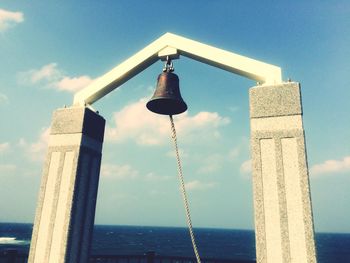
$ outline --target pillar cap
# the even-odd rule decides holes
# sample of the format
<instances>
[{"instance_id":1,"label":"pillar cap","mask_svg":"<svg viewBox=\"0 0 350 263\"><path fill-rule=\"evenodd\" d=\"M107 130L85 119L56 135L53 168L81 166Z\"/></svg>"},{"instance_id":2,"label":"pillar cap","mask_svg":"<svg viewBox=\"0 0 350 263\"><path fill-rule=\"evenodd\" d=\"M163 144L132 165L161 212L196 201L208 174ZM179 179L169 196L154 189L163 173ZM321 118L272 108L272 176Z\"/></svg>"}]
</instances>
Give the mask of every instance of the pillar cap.
<instances>
[{"instance_id":1,"label":"pillar cap","mask_svg":"<svg viewBox=\"0 0 350 263\"><path fill-rule=\"evenodd\" d=\"M105 123L105 119L101 116L90 109L86 107L70 107L66 108L57 109L53 114L53 120L51 126L51 134L68 134L81 133L99 141L103 142Z\"/></svg>"},{"instance_id":2,"label":"pillar cap","mask_svg":"<svg viewBox=\"0 0 350 263\"><path fill-rule=\"evenodd\" d=\"M296 82L289 82L276 85L268 85L258 86L250 88L249 92L250 106L250 118L272 117L294 115L302 115L302 110L300 88L300 84Z\"/></svg>"}]
</instances>

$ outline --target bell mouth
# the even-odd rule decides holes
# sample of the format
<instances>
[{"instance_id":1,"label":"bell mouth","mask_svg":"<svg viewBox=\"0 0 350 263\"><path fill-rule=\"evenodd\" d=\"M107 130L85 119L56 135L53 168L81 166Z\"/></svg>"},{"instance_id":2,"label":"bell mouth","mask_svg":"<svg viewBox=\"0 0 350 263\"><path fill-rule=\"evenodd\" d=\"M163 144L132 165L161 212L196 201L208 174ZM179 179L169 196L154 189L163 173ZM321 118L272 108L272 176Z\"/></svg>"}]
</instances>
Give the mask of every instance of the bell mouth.
<instances>
[{"instance_id":1,"label":"bell mouth","mask_svg":"<svg viewBox=\"0 0 350 263\"><path fill-rule=\"evenodd\" d=\"M160 97L156 97L158 98L151 99L146 105L147 109L151 111L158 114L167 115L176 115L184 112L187 110L187 106L185 102L182 100L177 100L172 98Z\"/></svg>"}]
</instances>

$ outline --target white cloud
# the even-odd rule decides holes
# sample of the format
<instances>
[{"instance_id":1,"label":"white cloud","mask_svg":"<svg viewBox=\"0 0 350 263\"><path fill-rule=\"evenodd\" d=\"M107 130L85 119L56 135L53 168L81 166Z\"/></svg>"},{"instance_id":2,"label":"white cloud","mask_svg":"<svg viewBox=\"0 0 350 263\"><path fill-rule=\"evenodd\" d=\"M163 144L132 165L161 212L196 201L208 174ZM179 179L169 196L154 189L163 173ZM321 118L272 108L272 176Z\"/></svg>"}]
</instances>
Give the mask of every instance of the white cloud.
<instances>
[{"instance_id":1,"label":"white cloud","mask_svg":"<svg viewBox=\"0 0 350 263\"><path fill-rule=\"evenodd\" d=\"M20 138L17 144L17 146L22 147L26 147L28 144L24 138Z\"/></svg>"},{"instance_id":2,"label":"white cloud","mask_svg":"<svg viewBox=\"0 0 350 263\"><path fill-rule=\"evenodd\" d=\"M239 155L241 151L239 147L234 147L236 148L231 149L228 154L228 156L229 160L233 160L237 159L237 158Z\"/></svg>"},{"instance_id":3,"label":"white cloud","mask_svg":"<svg viewBox=\"0 0 350 263\"><path fill-rule=\"evenodd\" d=\"M60 90L72 92L75 92L89 85L93 80L89 76L83 75L85 76L75 77L65 77L55 84L56 87Z\"/></svg>"},{"instance_id":4,"label":"white cloud","mask_svg":"<svg viewBox=\"0 0 350 263\"><path fill-rule=\"evenodd\" d=\"M241 174L251 174L252 172L252 163L251 159L249 160L247 160L242 163L240 167L240 170Z\"/></svg>"},{"instance_id":5,"label":"white cloud","mask_svg":"<svg viewBox=\"0 0 350 263\"><path fill-rule=\"evenodd\" d=\"M169 117L155 114L147 110L146 105L148 98L143 98L138 101L125 106L121 111L114 113L114 127L107 127L106 132L106 139L110 141L121 142L131 139L136 141L139 145L160 145L170 140L170 124ZM178 135L182 137L182 139L187 138L187 140L201 142L214 140L220 136L218 128L229 123L229 119L221 116L215 112L200 112L193 116L189 116L187 112L175 117L175 124Z\"/></svg>"},{"instance_id":6,"label":"white cloud","mask_svg":"<svg viewBox=\"0 0 350 263\"><path fill-rule=\"evenodd\" d=\"M38 141L31 144L30 143L29 150L30 155L31 153L31 158L35 160L40 160L41 162L44 158L47 150L49 137L50 133L50 128L43 128L40 133Z\"/></svg>"},{"instance_id":7,"label":"white cloud","mask_svg":"<svg viewBox=\"0 0 350 263\"><path fill-rule=\"evenodd\" d=\"M0 175L2 175L8 173L14 172L16 170L16 166L12 164L0 164Z\"/></svg>"},{"instance_id":8,"label":"white cloud","mask_svg":"<svg viewBox=\"0 0 350 263\"><path fill-rule=\"evenodd\" d=\"M323 174L338 173L349 171L350 171L350 156L346 156L341 160L327 160L324 162L320 164L313 165L310 169L310 174L314 176ZM246 160L248 161L243 162L240 168L240 172L243 174L250 174L252 171L252 165L251 160Z\"/></svg>"},{"instance_id":9,"label":"white cloud","mask_svg":"<svg viewBox=\"0 0 350 263\"><path fill-rule=\"evenodd\" d=\"M206 182L208 183L197 181L199 180L194 180L187 183L185 183L185 186L186 190L190 191L195 190L205 190L210 189L216 186L218 184L214 182Z\"/></svg>"},{"instance_id":10,"label":"white cloud","mask_svg":"<svg viewBox=\"0 0 350 263\"><path fill-rule=\"evenodd\" d=\"M327 160L324 162L319 164L313 165L310 169L310 174L313 175L329 174L334 173L339 173L343 172L350 171L350 156L346 156L341 160Z\"/></svg>"},{"instance_id":11,"label":"white cloud","mask_svg":"<svg viewBox=\"0 0 350 263\"><path fill-rule=\"evenodd\" d=\"M26 72L25 74L28 74L29 79L32 84L33 84L37 83L41 81L54 82L61 78L62 77L62 73L58 68L57 70L57 65L56 63L53 63L46 65L39 69L34 69Z\"/></svg>"},{"instance_id":12,"label":"white cloud","mask_svg":"<svg viewBox=\"0 0 350 263\"><path fill-rule=\"evenodd\" d=\"M226 158L226 156L218 154L210 154L212 155L205 156L205 157L201 159L201 165L199 169L198 168L197 173L204 174L209 174L217 171L221 169L222 165Z\"/></svg>"},{"instance_id":13,"label":"white cloud","mask_svg":"<svg viewBox=\"0 0 350 263\"><path fill-rule=\"evenodd\" d=\"M182 149L178 149L179 155L181 160L183 160L189 157L189 154L185 151ZM175 150L172 150L168 152L167 151L166 156L167 156L171 158L175 158L176 156Z\"/></svg>"},{"instance_id":14,"label":"white cloud","mask_svg":"<svg viewBox=\"0 0 350 263\"><path fill-rule=\"evenodd\" d=\"M62 91L75 92L89 85L93 80L93 79L86 75L75 77L71 77L66 75L63 70L59 69L56 63L51 63L46 65L45 65L39 69L34 69L24 72L19 73L18 76L19 82L22 84L28 85L40 84L47 88L55 89Z\"/></svg>"},{"instance_id":15,"label":"white cloud","mask_svg":"<svg viewBox=\"0 0 350 263\"><path fill-rule=\"evenodd\" d=\"M153 173L148 173L145 177L146 180L151 181L167 181L173 179L175 178L173 176L163 175L157 175Z\"/></svg>"},{"instance_id":16,"label":"white cloud","mask_svg":"<svg viewBox=\"0 0 350 263\"><path fill-rule=\"evenodd\" d=\"M138 171L133 168L129 165L125 165L107 164L102 164L101 169L101 176L112 179L117 179L121 180L126 179L132 179L137 177L139 173L138 172Z\"/></svg>"},{"instance_id":17,"label":"white cloud","mask_svg":"<svg viewBox=\"0 0 350 263\"><path fill-rule=\"evenodd\" d=\"M5 31L16 24L20 23L24 21L24 16L22 12L14 12L2 9L0 9L0 32L4 32Z\"/></svg>"},{"instance_id":18,"label":"white cloud","mask_svg":"<svg viewBox=\"0 0 350 263\"><path fill-rule=\"evenodd\" d=\"M0 93L0 105L5 104L8 102L8 97L4 94Z\"/></svg>"},{"instance_id":19,"label":"white cloud","mask_svg":"<svg viewBox=\"0 0 350 263\"><path fill-rule=\"evenodd\" d=\"M8 142L4 142L6 143L0 143L0 154L3 153L9 149L10 145Z\"/></svg>"},{"instance_id":20,"label":"white cloud","mask_svg":"<svg viewBox=\"0 0 350 263\"><path fill-rule=\"evenodd\" d=\"M106 139L112 141L121 142L128 139L135 139L138 144L147 145L152 145L161 144L164 139L169 133L170 128L168 120L163 116L155 115L151 113L146 109L145 105L147 100L144 98L137 102L128 105L124 107L121 111L114 113L114 123L115 127L107 127L106 132Z\"/></svg>"},{"instance_id":21,"label":"white cloud","mask_svg":"<svg viewBox=\"0 0 350 263\"><path fill-rule=\"evenodd\" d=\"M27 142L24 138L21 138L18 143L18 146L23 148L28 156L29 159L33 161L38 161L42 162L44 160L46 152L47 152L48 143L50 132L50 128L42 128L38 137L37 141L31 143Z\"/></svg>"},{"instance_id":22,"label":"white cloud","mask_svg":"<svg viewBox=\"0 0 350 263\"><path fill-rule=\"evenodd\" d=\"M197 134L204 130L207 132L211 132L207 135L214 135L215 138L221 136L217 129L218 127L226 125L230 123L230 118L220 116L217 112L200 112L193 116L188 116L187 112L181 115L180 115L176 122L176 128L178 133L187 135L191 133L193 134Z\"/></svg>"}]
</instances>

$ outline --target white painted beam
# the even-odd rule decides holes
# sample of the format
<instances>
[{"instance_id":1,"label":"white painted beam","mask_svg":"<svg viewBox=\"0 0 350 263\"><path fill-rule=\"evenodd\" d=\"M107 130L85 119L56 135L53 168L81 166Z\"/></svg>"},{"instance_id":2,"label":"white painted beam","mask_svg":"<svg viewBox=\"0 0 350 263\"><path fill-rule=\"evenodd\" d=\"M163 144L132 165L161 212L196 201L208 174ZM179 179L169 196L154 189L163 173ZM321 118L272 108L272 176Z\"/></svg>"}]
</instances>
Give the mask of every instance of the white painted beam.
<instances>
[{"instance_id":1,"label":"white painted beam","mask_svg":"<svg viewBox=\"0 0 350 263\"><path fill-rule=\"evenodd\" d=\"M281 68L250 58L243 56L208 45L169 33L167 33L167 42L169 46L173 46L179 50L179 54L193 59L228 71L265 84L277 84L282 83Z\"/></svg>"},{"instance_id":2,"label":"white painted beam","mask_svg":"<svg viewBox=\"0 0 350 263\"><path fill-rule=\"evenodd\" d=\"M92 104L136 75L151 65L159 59L164 59L168 52L172 56L180 54L193 59L231 72L265 84L277 84L282 82L281 71L279 67L246 57L192 40L170 33L166 33L158 39L150 44L140 51L107 73L96 80L88 86L74 95L74 105L81 105Z\"/></svg>"},{"instance_id":3,"label":"white painted beam","mask_svg":"<svg viewBox=\"0 0 350 263\"><path fill-rule=\"evenodd\" d=\"M105 74L97 79L85 88L77 92L74 96L74 105L78 105L82 106L86 104L92 104L139 73L154 63L158 60L158 51L159 51L166 47L166 40L165 35L160 38L149 45Z\"/></svg>"}]
</instances>

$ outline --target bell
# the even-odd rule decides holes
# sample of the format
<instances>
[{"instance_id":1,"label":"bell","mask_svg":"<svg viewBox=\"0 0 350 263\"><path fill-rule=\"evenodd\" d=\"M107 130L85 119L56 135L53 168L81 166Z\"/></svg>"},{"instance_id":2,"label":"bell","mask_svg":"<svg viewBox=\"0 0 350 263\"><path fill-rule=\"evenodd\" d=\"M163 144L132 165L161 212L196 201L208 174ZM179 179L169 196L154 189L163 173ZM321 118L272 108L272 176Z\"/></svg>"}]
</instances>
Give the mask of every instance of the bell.
<instances>
[{"instance_id":1,"label":"bell","mask_svg":"<svg viewBox=\"0 0 350 263\"><path fill-rule=\"evenodd\" d=\"M157 82L157 86L153 96L145 106L151 111L158 114L169 115L174 115L182 113L187 110L187 106L181 96L179 86L179 79L177 75L169 71L165 71L158 76Z\"/></svg>"}]
</instances>

